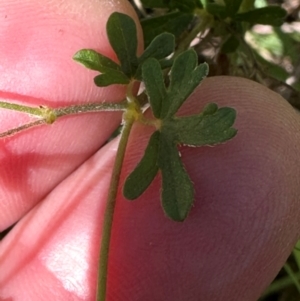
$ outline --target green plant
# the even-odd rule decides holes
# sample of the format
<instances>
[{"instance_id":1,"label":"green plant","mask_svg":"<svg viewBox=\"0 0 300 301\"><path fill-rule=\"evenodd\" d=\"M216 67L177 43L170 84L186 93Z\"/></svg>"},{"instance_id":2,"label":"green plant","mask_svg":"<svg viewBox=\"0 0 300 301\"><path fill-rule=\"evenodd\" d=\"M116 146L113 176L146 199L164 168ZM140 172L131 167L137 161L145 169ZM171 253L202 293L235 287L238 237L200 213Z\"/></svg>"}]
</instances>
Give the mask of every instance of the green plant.
<instances>
[{"instance_id":1,"label":"green plant","mask_svg":"<svg viewBox=\"0 0 300 301\"><path fill-rule=\"evenodd\" d=\"M175 221L183 221L187 216L191 208L194 197L193 185L181 162L177 146L179 144L195 146L212 145L224 142L235 136L236 130L232 128L235 118L235 110L231 108L220 108L214 103L208 104L200 114L189 116L179 117L175 115L184 102L205 77L208 72L208 64L197 65L197 56L194 50L188 50L181 53L174 61L170 70L169 85L165 86L162 70L162 61L169 55L174 52L174 37L170 34L161 34L152 41L139 58L136 56L137 46L136 28L133 20L126 15L119 13L113 13L107 21L107 34L110 42L119 60L120 64L90 49L84 49L76 53L74 59L90 69L101 72L94 80L97 86L107 86L113 84L127 85L126 100L120 104L93 104L56 109L42 107L34 108L6 103L0 104L5 108L22 111L33 115L42 117L42 119L28 125L14 129L3 134L10 135L42 122L53 123L58 117L69 114L75 114L81 111L85 112L110 109L123 110L123 127L112 176L104 222L99 272L98 293L97 300L105 300L107 269L112 222L120 173L128 139L132 125L136 121L152 126L155 130L150 139L144 156L136 168L128 177L124 187L124 196L129 199L137 199L150 184L160 169L162 176L162 205L166 215ZM133 93L133 87L136 81L143 81L152 111L155 119L147 119L142 112L141 105L138 99Z\"/></svg>"},{"instance_id":2,"label":"green plant","mask_svg":"<svg viewBox=\"0 0 300 301\"><path fill-rule=\"evenodd\" d=\"M123 127L116 162L113 173L106 214L102 250L100 271L99 300L105 300L105 293L107 261L109 250L109 240L118 181L127 141L133 122L140 122L153 127L154 132L150 139L143 158L127 179L124 188L124 196L129 199L137 199L145 190L160 170L162 177L162 206L166 215L176 221L182 221L187 217L192 205L194 195L192 183L181 162L177 148L178 144L197 146L217 144L233 138L237 131L232 128L236 112L231 108L220 108L215 104L208 104L200 114L181 117L176 116L177 111L194 90L208 74L208 63L198 65L199 48L216 37L221 38L218 46L220 50L219 61L221 68L225 60L228 65L224 73L249 77L263 83L266 75L291 89L291 87L283 83L285 78L278 78L265 67L266 63L262 60L256 61L260 56L245 41L245 34L253 24L267 24L277 26L282 23L286 13L282 8L269 6L254 9L254 1L224 1L225 5L206 1L188 0L190 1L162 0L152 1L142 0L143 4L154 11L158 8L166 11L163 15L142 20L146 49L140 57L136 56L137 40L134 22L127 16L117 13L112 15L107 24L107 32L110 42L118 57L119 64L104 56L90 49L82 50L75 54L74 59L89 68L101 72L94 80L96 85L103 87L114 84L127 85L126 100L117 104L106 103L78 105L55 109L44 107L34 108L1 102L0 106L7 109L18 110L39 117L37 121L15 128L1 134L2 137L15 134L30 127L46 123L52 123L62 116L87 112L118 110L123 111ZM146 118L142 111L146 95L154 116L150 119ZM145 90L142 94L135 96L132 91L135 82L144 82ZM200 42L194 46L194 50L189 50L192 42L209 28L207 36ZM213 68L212 62L205 58Z\"/></svg>"}]
</instances>

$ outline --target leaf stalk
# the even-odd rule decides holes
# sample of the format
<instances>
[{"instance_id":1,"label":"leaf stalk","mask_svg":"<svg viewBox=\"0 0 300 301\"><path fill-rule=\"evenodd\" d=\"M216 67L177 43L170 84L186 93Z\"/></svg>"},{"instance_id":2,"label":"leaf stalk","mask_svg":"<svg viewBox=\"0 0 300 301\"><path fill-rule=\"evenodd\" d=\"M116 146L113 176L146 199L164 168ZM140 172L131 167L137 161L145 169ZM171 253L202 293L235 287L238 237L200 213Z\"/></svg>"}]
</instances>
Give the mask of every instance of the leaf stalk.
<instances>
[{"instance_id":1,"label":"leaf stalk","mask_svg":"<svg viewBox=\"0 0 300 301\"><path fill-rule=\"evenodd\" d=\"M8 109L11 110L25 113L36 116L41 117L44 115L43 108L39 107L34 107L26 106L8 102L2 102L1 100L0 104L0 108Z\"/></svg>"},{"instance_id":2,"label":"leaf stalk","mask_svg":"<svg viewBox=\"0 0 300 301\"><path fill-rule=\"evenodd\" d=\"M134 115L130 109L125 112L123 117L124 123L121 135L117 152L110 183L109 191L106 204L106 208L104 216L104 220L102 232L102 237L100 253L98 273L97 294L96 301L106 301L107 285L108 264L109 260L109 252L111 237L114 213L119 183L121 171L130 132L133 124L136 119Z\"/></svg>"},{"instance_id":3,"label":"leaf stalk","mask_svg":"<svg viewBox=\"0 0 300 301\"><path fill-rule=\"evenodd\" d=\"M29 114L34 116L39 119L25 124L24 125L16 127L4 132L0 133L0 138L12 136L20 132L28 129L34 127L44 124L50 124L54 123L57 119L64 116L78 114L95 112L106 111L125 111L128 107L128 101L124 100L119 103L88 103L80 105L73 105L54 109L44 106L34 107L6 102L0 101L0 108L16 111Z\"/></svg>"}]
</instances>

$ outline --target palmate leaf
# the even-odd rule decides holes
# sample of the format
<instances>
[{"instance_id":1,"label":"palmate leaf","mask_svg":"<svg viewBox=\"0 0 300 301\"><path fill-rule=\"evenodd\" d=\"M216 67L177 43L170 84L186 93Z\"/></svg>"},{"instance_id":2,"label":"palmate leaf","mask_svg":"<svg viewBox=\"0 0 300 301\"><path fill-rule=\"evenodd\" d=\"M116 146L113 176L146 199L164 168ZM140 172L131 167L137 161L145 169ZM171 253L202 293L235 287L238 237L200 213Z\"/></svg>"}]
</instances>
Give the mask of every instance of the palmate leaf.
<instances>
[{"instance_id":1,"label":"palmate leaf","mask_svg":"<svg viewBox=\"0 0 300 301\"><path fill-rule=\"evenodd\" d=\"M208 65L205 63L198 66L197 61L197 56L194 50L187 50L177 57L174 62L171 69L170 82L168 89L165 88L165 86L161 69L159 62L153 58L146 61L142 66L142 76L153 112L155 117L163 119L168 118L176 113L184 102L201 82L205 78L208 73Z\"/></svg>"},{"instance_id":2,"label":"palmate leaf","mask_svg":"<svg viewBox=\"0 0 300 301\"><path fill-rule=\"evenodd\" d=\"M97 86L105 87L114 84L120 84L125 85L129 83L131 79L141 80L141 66L147 59L153 57L160 61L160 66L165 67L169 67L172 62L171 60L166 60L165 58L174 52L175 44L175 39L173 35L169 33L163 33L153 39L153 40L140 57L138 58L136 54L137 48L137 32L134 20L127 15L117 12L115 12L110 16L106 25L107 34L111 45L115 52L119 60L119 64L107 57L91 49L83 49L79 51L74 55L73 59L89 69L101 72L101 74L95 77L94 81Z\"/></svg>"},{"instance_id":3,"label":"palmate leaf","mask_svg":"<svg viewBox=\"0 0 300 301\"><path fill-rule=\"evenodd\" d=\"M161 171L162 179L162 184L161 199L163 210L168 217L175 221L183 221L187 216L193 204L194 196L194 190L193 185L181 161L177 145L182 144L196 146L212 145L224 142L234 137L237 132L232 126L236 116L235 110L231 108L225 107L219 109L216 104L210 102L199 115L195 115L184 117L173 117L162 120L162 126L160 130L153 133L146 148L144 156L133 171L126 180L123 191L124 195L127 199L133 200L139 197L149 186L159 170Z\"/></svg>"},{"instance_id":4,"label":"palmate leaf","mask_svg":"<svg viewBox=\"0 0 300 301\"><path fill-rule=\"evenodd\" d=\"M201 146L219 144L233 138L238 131L232 127L236 117L236 112L234 109L227 107L223 107L218 109L217 105L212 103L208 105L209 107L201 113L197 115L193 115L185 117L174 118L163 121L162 132L166 132L171 137L178 143L181 144L195 146Z\"/></svg>"},{"instance_id":5,"label":"palmate leaf","mask_svg":"<svg viewBox=\"0 0 300 301\"><path fill-rule=\"evenodd\" d=\"M205 63L198 66L196 52L193 50L187 50L176 58L171 69L170 84L166 90L161 69L159 62L153 58L146 61L142 66L142 75L146 90L149 97L149 101L155 117L163 119L174 115L190 95L206 76L208 73L208 65Z\"/></svg>"},{"instance_id":6,"label":"palmate leaf","mask_svg":"<svg viewBox=\"0 0 300 301\"><path fill-rule=\"evenodd\" d=\"M123 189L123 193L126 198L130 200L133 200L139 197L149 186L159 170L161 171L162 177L162 187L161 196L162 206L166 215L174 221L183 221L187 216L193 203L194 191L192 183L181 161L175 142L170 140L170 136L164 136L164 134L159 131L155 131L151 137L143 157L131 174L126 179Z\"/></svg>"},{"instance_id":7,"label":"palmate leaf","mask_svg":"<svg viewBox=\"0 0 300 301\"><path fill-rule=\"evenodd\" d=\"M191 49L184 52L174 59L170 72L170 83L166 88L161 67L173 62L165 57L174 52L174 36L168 33L163 33L154 39L138 59L137 54L137 32L135 23L129 16L116 12L109 17L106 28L109 41L118 58L120 65L108 58L90 49L84 49L75 54L74 59L88 68L102 73L93 79L98 86L107 86L113 84L129 84L131 80L143 79L154 116L157 120L153 124L157 129L152 135L147 146L143 157L137 166L127 178L123 190L124 196L131 200L138 198L149 186L159 171L161 172L162 180L161 200L163 209L167 216L176 221L183 221L187 216L193 204L194 194L193 185L182 163L177 146L183 144L197 146L220 143L232 138L236 134L236 130L231 127L235 119L235 111L230 108L218 108L216 104L208 104L200 114L183 117L176 117L175 115L185 101L208 74L208 67L206 63L199 65L196 52ZM175 0L170 0L169 4L172 3L181 6L183 10L197 7L196 0L190 0L185 3ZM233 10L238 9L236 4ZM131 109L129 105L129 114Z\"/></svg>"},{"instance_id":8,"label":"palmate leaf","mask_svg":"<svg viewBox=\"0 0 300 301\"><path fill-rule=\"evenodd\" d=\"M234 137L237 131L232 126L236 117L235 109L225 107L219 109L217 105L213 103L206 105L201 113L195 115L180 117L175 116L179 108L206 76L208 72L208 64L197 65L197 58L194 50L188 50L176 58L170 72L170 86L166 88L162 71L158 60L154 58L147 59L142 66L142 77L154 116L159 119L161 126L151 137L143 158L127 179L125 183L124 194L128 199L138 198L147 188L159 169L162 176L162 185L161 200L164 211L167 216L176 221L183 221L187 216L193 204L194 192L192 183L182 164L177 147L179 145L201 146L222 143Z\"/></svg>"}]
</instances>

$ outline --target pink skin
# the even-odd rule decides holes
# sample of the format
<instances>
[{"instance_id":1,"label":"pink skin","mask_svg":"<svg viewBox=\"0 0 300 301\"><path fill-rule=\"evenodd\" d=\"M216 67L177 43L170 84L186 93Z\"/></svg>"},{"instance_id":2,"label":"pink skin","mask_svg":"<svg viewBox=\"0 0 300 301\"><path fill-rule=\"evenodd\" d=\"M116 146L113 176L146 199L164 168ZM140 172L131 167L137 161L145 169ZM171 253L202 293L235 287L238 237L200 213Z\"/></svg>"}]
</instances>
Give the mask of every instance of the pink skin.
<instances>
[{"instance_id":1,"label":"pink skin","mask_svg":"<svg viewBox=\"0 0 300 301\"><path fill-rule=\"evenodd\" d=\"M212 148L180 148L183 160L196 188L195 205L185 223L175 223L165 217L159 205L160 177L156 178L144 195L134 202L125 201L120 190L117 201L110 257L107 301L141 300L210 301L233 300L256 301L284 263L299 235L300 208L298 201L300 196L299 115L280 96L253 82L243 79L227 77L206 79L180 112L186 114L199 112L208 101L235 107L238 112L237 122L238 136L228 143ZM1 162L0 195L0 228L4 229L22 217L19 223L0 244L0 301L91 300L95 299L97 266L103 216L110 177L118 140L101 147L121 118L119 113L102 113L63 118L52 126L43 126L0 141ZM44 1L42 6L39 1L26 0L0 4L1 25L0 30L0 47L2 74L0 86L1 98L16 102L56 106L87 101L122 100L124 90L119 87L100 89L93 86L93 73L72 62L71 57L78 49L91 47L112 56L104 32L105 23L110 13L116 10L134 15L127 1L84 1ZM139 160L152 129L137 124L132 132L121 178L122 182ZM23 123L27 119L23 115L1 110L1 131Z\"/></svg>"}]
</instances>

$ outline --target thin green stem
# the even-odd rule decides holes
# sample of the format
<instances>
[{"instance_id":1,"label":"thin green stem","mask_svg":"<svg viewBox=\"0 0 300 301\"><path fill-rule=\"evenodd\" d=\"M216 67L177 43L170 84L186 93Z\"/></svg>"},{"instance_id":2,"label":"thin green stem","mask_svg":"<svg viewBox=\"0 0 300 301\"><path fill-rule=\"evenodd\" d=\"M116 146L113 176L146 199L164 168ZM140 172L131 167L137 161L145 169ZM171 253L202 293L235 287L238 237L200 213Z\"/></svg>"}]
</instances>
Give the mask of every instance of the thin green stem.
<instances>
[{"instance_id":1,"label":"thin green stem","mask_svg":"<svg viewBox=\"0 0 300 301\"><path fill-rule=\"evenodd\" d=\"M206 28L209 28L211 24L210 16L208 15L206 16L202 15L198 21L198 22L188 35L181 41L180 42L178 48L177 48L173 57L174 60L176 58L181 53L189 48L193 40L197 37L199 33L204 32Z\"/></svg>"},{"instance_id":2,"label":"thin green stem","mask_svg":"<svg viewBox=\"0 0 300 301\"><path fill-rule=\"evenodd\" d=\"M21 105L16 104L8 102L4 102L0 101L0 108L2 108L17 111L30 114L31 115L39 116L43 116L43 114L40 108L38 107L33 107Z\"/></svg>"},{"instance_id":3,"label":"thin green stem","mask_svg":"<svg viewBox=\"0 0 300 301\"><path fill-rule=\"evenodd\" d=\"M291 268L288 263L285 263L284 268L284 269L291 279L292 279L295 286L299 294L300 294L300 285L299 281L296 276L292 269Z\"/></svg>"},{"instance_id":4,"label":"thin green stem","mask_svg":"<svg viewBox=\"0 0 300 301\"><path fill-rule=\"evenodd\" d=\"M47 123L46 122L44 119L40 119L33 122L27 123L21 126L13 128L7 131L0 133L0 138L2 138L12 136L19 132L29 129L29 128L43 124Z\"/></svg>"},{"instance_id":5,"label":"thin green stem","mask_svg":"<svg viewBox=\"0 0 300 301\"><path fill-rule=\"evenodd\" d=\"M265 291L261 297L266 297L270 295L283 290L293 285L295 280L291 278L288 276L285 277L274 281ZM298 273L295 273L295 277L299 282L300 278L300 272L296 272Z\"/></svg>"},{"instance_id":6,"label":"thin green stem","mask_svg":"<svg viewBox=\"0 0 300 301\"><path fill-rule=\"evenodd\" d=\"M94 103L90 103L79 105L75 105L58 108L54 110L55 114L56 114L57 118L67 115L77 114L90 112L109 111L125 111L127 107L127 101L123 101L119 103L99 103L101 104Z\"/></svg>"},{"instance_id":7,"label":"thin green stem","mask_svg":"<svg viewBox=\"0 0 300 301\"><path fill-rule=\"evenodd\" d=\"M125 111L127 107L127 102L125 100L119 103L88 103L80 105L74 105L52 109L44 106L34 107L22 105L14 104L16 103L2 102L0 100L0 108L8 109L10 110L17 111L44 118L51 114L55 114L57 118L62 116L74 114L86 113L90 112L109 111Z\"/></svg>"},{"instance_id":8,"label":"thin green stem","mask_svg":"<svg viewBox=\"0 0 300 301\"><path fill-rule=\"evenodd\" d=\"M98 273L97 294L96 301L106 301L107 283L108 266L109 258L109 251L113 220L115 206L121 170L124 157L128 140L133 123L135 120L135 115L129 110L124 113L124 123L114 165L112 174L108 196L107 201L106 209L104 217L104 222L102 232L102 239L100 253Z\"/></svg>"},{"instance_id":9,"label":"thin green stem","mask_svg":"<svg viewBox=\"0 0 300 301\"><path fill-rule=\"evenodd\" d=\"M53 109L45 106L33 107L0 101L0 108L2 108L21 112L29 114L39 118L37 121L31 122L21 126L11 129L0 134L0 138L3 137L11 136L29 128L39 125L44 124L51 124L59 118L63 116L75 114L104 111L125 111L128 106L127 100L123 100L122 102L118 103L90 103L79 105L74 105Z\"/></svg>"}]
</instances>

